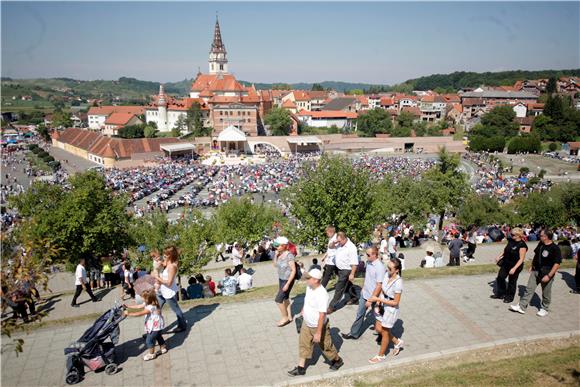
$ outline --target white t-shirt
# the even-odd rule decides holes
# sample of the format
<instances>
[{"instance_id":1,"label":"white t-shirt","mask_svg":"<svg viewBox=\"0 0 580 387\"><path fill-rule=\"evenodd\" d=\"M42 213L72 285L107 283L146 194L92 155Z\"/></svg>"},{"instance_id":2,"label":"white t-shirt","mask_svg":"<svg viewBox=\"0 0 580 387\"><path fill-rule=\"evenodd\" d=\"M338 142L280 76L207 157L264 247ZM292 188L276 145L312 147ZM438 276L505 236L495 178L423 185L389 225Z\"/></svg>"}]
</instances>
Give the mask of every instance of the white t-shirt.
<instances>
[{"instance_id":1,"label":"white t-shirt","mask_svg":"<svg viewBox=\"0 0 580 387\"><path fill-rule=\"evenodd\" d=\"M304 303L303 316L305 325L311 328L315 328L318 326L319 314L327 312L329 299L328 293L323 286L319 285L316 289L307 288Z\"/></svg>"},{"instance_id":2,"label":"white t-shirt","mask_svg":"<svg viewBox=\"0 0 580 387\"><path fill-rule=\"evenodd\" d=\"M435 267L435 258L432 254L431 256L428 255L424 258L426 262L424 267L427 268L431 268Z\"/></svg>"},{"instance_id":3,"label":"white t-shirt","mask_svg":"<svg viewBox=\"0 0 580 387\"><path fill-rule=\"evenodd\" d=\"M75 271L75 285L81 285L86 282L87 279L86 272L85 268L80 264L78 264Z\"/></svg>"},{"instance_id":4,"label":"white t-shirt","mask_svg":"<svg viewBox=\"0 0 580 387\"><path fill-rule=\"evenodd\" d=\"M391 254L396 253L396 241L395 237L391 236L388 240L388 252Z\"/></svg>"},{"instance_id":5,"label":"white t-shirt","mask_svg":"<svg viewBox=\"0 0 580 387\"><path fill-rule=\"evenodd\" d=\"M242 259L242 255L240 249L234 247L232 250L232 264L235 266L242 264L241 259Z\"/></svg>"},{"instance_id":6,"label":"white t-shirt","mask_svg":"<svg viewBox=\"0 0 580 387\"><path fill-rule=\"evenodd\" d=\"M379 252L382 254L385 254L387 251L387 240L383 239L380 244Z\"/></svg>"},{"instance_id":7,"label":"white t-shirt","mask_svg":"<svg viewBox=\"0 0 580 387\"><path fill-rule=\"evenodd\" d=\"M238 283L240 290L246 290L252 288L252 277L249 273L244 273L239 275L238 279Z\"/></svg>"},{"instance_id":8,"label":"white t-shirt","mask_svg":"<svg viewBox=\"0 0 580 387\"><path fill-rule=\"evenodd\" d=\"M133 272L130 270L125 269L124 272L125 282L129 282L131 285L134 281L133 280Z\"/></svg>"},{"instance_id":9,"label":"white t-shirt","mask_svg":"<svg viewBox=\"0 0 580 387\"><path fill-rule=\"evenodd\" d=\"M344 246L338 247L336 251L335 262L336 267L340 270L351 270L353 265L358 265L358 252L356 247L353 242L348 239Z\"/></svg>"},{"instance_id":10,"label":"white t-shirt","mask_svg":"<svg viewBox=\"0 0 580 387\"><path fill-rule=\"evenodd\" d=\"M165 284L161 284L159 289L161 294L165 299L169 299L173 298L176 294L178 290L176 280L174 277L173 283L171 287L166 286ZM167 279L168 281L169 276L167 268L165 268L161 274L161 278L166 281Z\"/></svg>"},{"instance_id":11,"label":"white t-shirt","mask_svg":"<svg viewBox=\"0 0 580 387\"><path fill-rule=\"evenodd\" d=\"M336 251L337 251L336 247L332 248L330 246L335 244L337 241L337 234L335 233L329 240L327 247L327 256L325 260L325 264L328 265L335 265L335 261Z\"/></svg>"}]
</instances>

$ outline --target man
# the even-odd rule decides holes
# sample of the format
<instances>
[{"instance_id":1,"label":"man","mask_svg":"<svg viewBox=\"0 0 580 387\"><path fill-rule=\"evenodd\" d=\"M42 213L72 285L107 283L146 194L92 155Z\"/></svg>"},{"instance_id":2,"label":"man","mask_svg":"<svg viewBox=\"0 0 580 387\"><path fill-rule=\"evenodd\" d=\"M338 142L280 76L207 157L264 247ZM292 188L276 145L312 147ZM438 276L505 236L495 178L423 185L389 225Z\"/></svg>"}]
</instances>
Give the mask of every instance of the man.
<instances>
[{"instance_id":1,"label":"man","mask_svg":"<svg viewBox=\"0 0 580 387\"><path fill-rule=\"evenodd\" d=\"M327 250L322 260L323 265L324 263L323 278L321 284L326 288L328 283L332 277L337 271L335 264L335 259L337 244L337 237L336 230L334 226L327 226L326 230L326 234L329 239L327 246Z\"/></svg>"},{"instance_id":2,"label":"man","mask_svg":"<svg viewBox=\"0 0 580 387\"><path fill-rule=\"evenodd\" d=\"M228 269L225 269L225 276L218 286L221 290L223 296L232 296L236 294L237 281L233 276L230 268L226 268Z\"/></svg>"},{"instance_id":3,"label":"man","mask_svg":"<svg viewBox=\"0 0 580 387\"><path fill-rule=\"evenodd\" d=\"M92 293L90 285L87 280L87 275L85 267L85 259L81 258L76 268L75 273L75 283L76 289L71 304L72 307L79 307L76 301L78 297L81 293L83 289L85 290L93 302L98 302L97 298Z\"/></svg>"},{"instance_id":4,"label":"man","mask_svg":"<svg viewBox=\"0 0 580 387\"><path fill-rule=\"evenodd\" d=\"M460 257L461 249L463 246L463 242L460 238L460 233L456 231L454 234L454 238L448 243L448 246L450 254L450 260L448 266L460 266Z\"/></svg>"},{"instance_id":5,"label":"man","mask_svg":"<svg viewBox=\"0 0 580 387\"><path fill-rule=\"evenodd\" d=\"M358 252L356 247L352 241L348 238L344 232L339 232L337 235L337 247L335 255L335 262L338 273L338 278L335 287L335 292L327 313L329 314L335 311L344 294L349 295L349 298L353 298L348 289L352 286L358 264Z\"/></svg>"},{"instance_id":6,"label":"man","mask_svg":"<svg viewBox=\"0 0 580 387\"><path fill-rule=\"evenodd\" d=\"M371 307L371 303L368 300L372 297L378 297L381 291L382 284L385 274L385 268L383 263L379 258L379 252L377 247L372 247L366 250L367 262L365 276L363 287L360 295L357 313L354 321L348 334L342 334L343 339L358 339L362 334L364 330L363 326L367 310Z\"/></svg>"},{"instance_id":7,"label":"man","mask_svg":"<svg viewBox=\"0 0 580 387\"><path fill-rule=\"evenodd\" d=\"M244 252L240 245L236 242L232 250L232 264L234 265L234 269L232 274L230 275L235 276L235 274L240 272L240 271L243 267L242 261Z\"/></svg>"},{"instance_id":8,"label":"man","mask_svg":"<svg viewBox=\"0 0 580 387\"><path fill-rule=\"evenodd\" d=\"M397 246L396 248L397 241L395 237L396 234L394 230L392 230L389 235L388 243L387 245L387 249L389 256L390 260L397 257Z\"/></svg>"},{"instance_id":9,"label":"man","mask_svg":"<svg viewBox=\"0 0 580 387\"><path fill-rule=\"evenodd\" d=\"M338 370L344 363L332 341L329 324L326 314L329 296L326 290L321 284L321 280L323 276L321 271L317 269L313 269L304 276L308 284L304 301L304 305L301 313L304 321L300 330L299 341L299 365L287 373L291 376L305 375L305 366L306 360L312 358L314 342L318 344L327 360L331 362L330 370Z\"/></svg>"},{"instance_id":10,"label":"man","mask_svg":"<svg viewBox=\"0 0 580 387\"><path fill-rule=\"evenodd\" d=\"M250 289L253 285L252 284L252 279L253 279L251 275L247 273L246 269L242 268L241 273L238 278L238 282L240 290L243 291Z\"/></svg>"},{"instance_id":11,"label":"man","mask_svg":"<svg viewBox=\"0 0 580 387\"><path fill-rule=\"evenodd\" d=\"M535 292L536 287L540 284L542 288L542 296L541 307L537 314L540 317L545 317L548 313L551 300L551 291L553 280L562 261L560 249L553 241L553 232L547 229L540 231L540 242L534 250L534 256L530 270L530 275L526 289L518 305L511 305L510 310L523 314Z\"/></svg>"}]
</instances>

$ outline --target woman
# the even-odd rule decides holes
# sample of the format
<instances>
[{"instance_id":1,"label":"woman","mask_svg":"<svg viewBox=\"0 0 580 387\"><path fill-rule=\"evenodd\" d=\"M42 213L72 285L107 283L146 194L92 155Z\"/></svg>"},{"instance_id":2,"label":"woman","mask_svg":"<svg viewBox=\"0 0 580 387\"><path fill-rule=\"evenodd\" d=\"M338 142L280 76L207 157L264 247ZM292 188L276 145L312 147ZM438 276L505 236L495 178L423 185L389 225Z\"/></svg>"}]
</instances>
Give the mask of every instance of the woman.
<instances>
[{"instance_id":1,"label":"woman","mask_svg":"<svg viewBox=\"0 0 580 387\"><path fill-rule=\"evenodd\" d=\"M294 256L288 249L288 239L284 237L277 237L273 245L276 249L276 253L273 262L274 265L277 269L279 281L279 290L275 298L281 314L281 318L277 325L279 327L285 326L292 322L292 317L291 317L289 296L296 277L296 265L294 260Z\"/></svg>"},{"instance_id":2,"label":"woman","mask_svg":"<svg viewBox=\"0 0 580 387\"><path fill-rule=\"evenodd\" d=\"M162 271L160 275L153 275L159 284L159 290L158 297L161 310L166 301L177 317L177 328L173 333L184 332L187 326L185 319L177 301L177 295L178 289L177 284L178 262L178 249L174 246L169 247L165 248L163 255L164 259L161 264Z\"/></svg>"},{"instance_id":3,"label":"woman","mask_svg":"<svg viewBox=\"0 0 580 387\"><path fill-rule=\"evenodd\" d=\"M496 262L502 261L496 280L496 292L489 297L496 299L503 299L505 303L511 303L514 299L517 287L517 283L518 277L523 268L526 253L528 249L527 245L522 238L524 234L522 228L514 228L511 232L511 236L502 254L496 258ZM506 278L508 278L507 291L506 288Z\"/></svg>"},{"instance_id":4,"label":"woman","mask_svg":"<svg viewBox=\"0 0 580 387\"><path fill-rule=\"evenodd\" d=\"M379 297L375 296L371 297L368 301L376 303L375 310L376 321L375 326L375 330L381 337L379 354L370 359L368 363L375 364L384 361L386 357L385 353L391 340L394 345L394 356L398 355L404 344L403 340L395 337L391 331L394 325L399 318L399 306L403 289L403 282L401 276L401 261L397 258L392 258L388 261L387 270L382 285L382 295ZM385 312L380 313L381 305Z\"/></svg>"}]
</instances>

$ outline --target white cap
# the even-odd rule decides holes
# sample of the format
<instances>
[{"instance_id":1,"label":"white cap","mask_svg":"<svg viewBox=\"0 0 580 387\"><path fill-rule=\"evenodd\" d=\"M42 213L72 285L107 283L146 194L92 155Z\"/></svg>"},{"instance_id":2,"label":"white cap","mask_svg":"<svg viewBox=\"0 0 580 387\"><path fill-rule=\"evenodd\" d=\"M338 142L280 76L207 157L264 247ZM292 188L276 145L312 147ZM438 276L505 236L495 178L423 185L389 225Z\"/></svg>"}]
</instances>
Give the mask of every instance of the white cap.
<instances>
[{"instance_id":1,"label":"white cap","mask_svg":"<svg viewBox=\"0 0 580 387\"><path fill-rule=\"evenodd\" d=\"M282 236L278 236L274 241L275 244L278 245L287 245L289 242L288 238Z\"/></svg>"},{"instance_id":2,"label":"white cap","mask_svg":"<svg viewBox=\"0 0 580 387\"><path fill-rule=\"evenodd\" d=\"M309 272L305 274L305 277L306 279L313 278L320 280L322 279L322 273L320 269L315 269L317 268L310 270Z\"/></svg>"}]
</instances>

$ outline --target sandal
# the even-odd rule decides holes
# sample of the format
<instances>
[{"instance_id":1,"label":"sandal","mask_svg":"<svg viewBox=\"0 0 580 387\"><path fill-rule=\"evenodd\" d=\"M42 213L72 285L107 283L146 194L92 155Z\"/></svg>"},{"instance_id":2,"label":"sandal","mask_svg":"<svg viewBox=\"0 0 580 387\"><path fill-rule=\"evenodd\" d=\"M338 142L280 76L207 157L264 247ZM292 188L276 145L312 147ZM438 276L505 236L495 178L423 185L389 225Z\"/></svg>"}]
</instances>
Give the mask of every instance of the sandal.
<instances>
[{"instance_id":1,"label":"sandal","mask_svg":"<svg viewBox=\"0 0 580 387\"><path fill-rule=\"evenodd\" d=\"M369 358L369 363L373 364L377 364L382 362L387 359L385 355L377 355L370 359Z\"/></svg>"},{"instance_id":2,"label":"sandal","mask_svg":"<svg viewBox=\"0 0 580 387\"><path fill-rule=\"evenodd\" d=\"M157 357L158 356L164 354L168 352L168 349L165 347L161 347L159 351L156 352Z\"/></svg>"},{"instance_id":3,"label":"sandal","mask_svg":"<svg viewBox=\"0 0 580 387\"><path fill-rule=\"evenodd\" d=\"M292 322L291 318L289 321L288 319L285 323L281 324L277 324L277 328L278 327L280 328L285 326L291 323Z\"/></svg>"},{"instance_id":4,"label":"sandal","mask_svg":"<svg viewBox=\"0 0 580 387\"><path fill-rule=\"evenodd\" d=\"M147 354L143 357L144 362L145 361L149 361L152 360L156 358L156 354L154 353L149 353Z\"/></svg>"},{"instance_id":5,"label":"sandal","mask_svg":"<svg viewBox=\"0 0 580 387\"><path fill-rule=\"evenodd\" d=\"M393 355L396 356L400 353L401 349L403 349L404 345L404 341L401 339L399 339L399 342L394 347Z\"/></svg>"}]
</instances>

